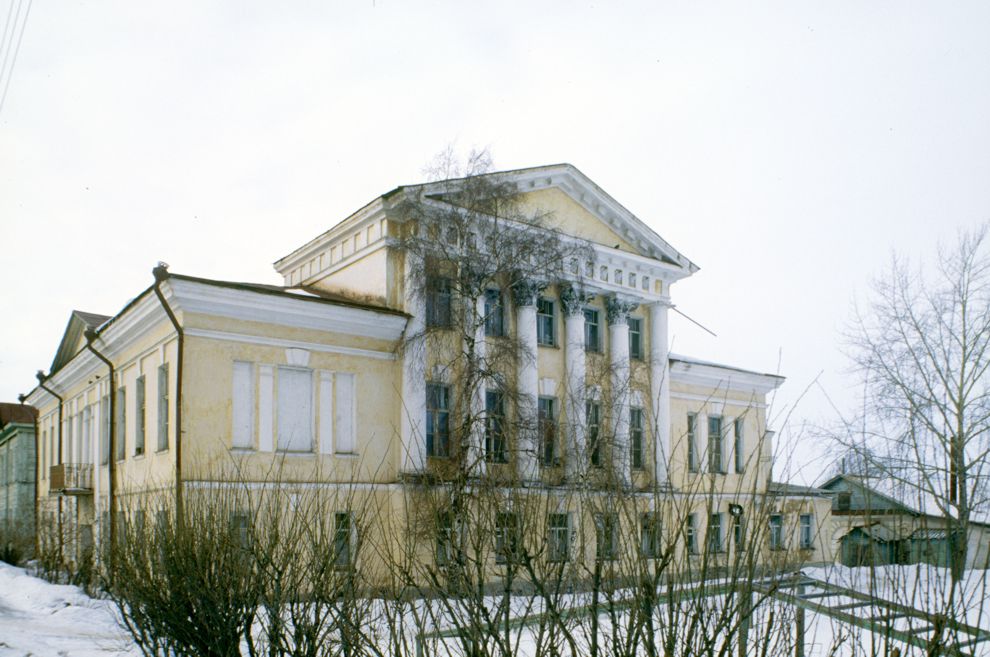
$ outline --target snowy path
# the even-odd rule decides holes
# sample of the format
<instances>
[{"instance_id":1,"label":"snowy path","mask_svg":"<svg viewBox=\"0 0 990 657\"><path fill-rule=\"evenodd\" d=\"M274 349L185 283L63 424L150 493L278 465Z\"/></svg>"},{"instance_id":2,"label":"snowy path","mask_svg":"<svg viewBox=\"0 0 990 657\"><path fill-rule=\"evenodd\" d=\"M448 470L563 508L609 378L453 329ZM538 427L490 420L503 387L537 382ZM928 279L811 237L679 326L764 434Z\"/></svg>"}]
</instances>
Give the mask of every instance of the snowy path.
<instances>
[{"instance_id":1,"label":"snowy path","mask_svg":"<svg viewBox=\"0 0 990 657\"><path fill-rule=\"evenodd\" d=\"M0 562L0 657L101 657L138 655L139 652L117 626L111 603L90 598L76 587L51 584L29 575L22 569Z\"/></svg>"}]
</instances>

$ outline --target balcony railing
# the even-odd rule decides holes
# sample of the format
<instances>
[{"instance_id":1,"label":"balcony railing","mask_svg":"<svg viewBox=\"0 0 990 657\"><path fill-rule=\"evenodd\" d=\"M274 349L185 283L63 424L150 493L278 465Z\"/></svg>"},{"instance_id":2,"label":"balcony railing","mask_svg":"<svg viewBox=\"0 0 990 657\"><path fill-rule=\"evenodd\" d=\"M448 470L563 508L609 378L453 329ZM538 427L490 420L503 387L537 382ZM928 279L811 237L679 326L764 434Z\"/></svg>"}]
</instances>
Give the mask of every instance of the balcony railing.
<instances>
[{"instance_id":1,"label":"balcony railing","mask_svg":"<svg viewBox=\"0 0 990 657\"><path fill-rule=\"evenodd\" d=\"M50 467L50 492L54 494L77 495L91 495L93 490L93 474L94 468L92 464L58 464Z\"/></svg>"}]
</instances>

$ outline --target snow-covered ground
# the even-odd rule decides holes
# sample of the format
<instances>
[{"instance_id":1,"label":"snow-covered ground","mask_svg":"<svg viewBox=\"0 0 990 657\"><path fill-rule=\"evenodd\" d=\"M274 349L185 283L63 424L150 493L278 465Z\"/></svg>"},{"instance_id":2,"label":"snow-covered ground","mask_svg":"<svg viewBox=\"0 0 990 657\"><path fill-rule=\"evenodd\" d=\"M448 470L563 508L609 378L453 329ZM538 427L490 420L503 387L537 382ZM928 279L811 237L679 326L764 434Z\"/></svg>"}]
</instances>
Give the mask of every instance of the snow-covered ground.
<instances>
[{"instance_id":1,"label":"snow-covered ground","mask_svg":"<svg viewBox=\"0 0 990 657\"><path fill-rule=\"evenodd\" d=\"M137 656L139 651L117 624L114 608L108 601L90 598L77 587L51 584L28 574L25 570L0 562L0 657L82 657ZM833 567L806 570L806 574L867 593L872 592L878 597L933 611L941 611L947 577L945 569L911 566L889 567L876 569ZM807 614L806 656L813 657L883 654L884 638L811 612ZM990 629L990 598L986 571L969 571L964 586L966 603L963 613L969 623ZM521 627L517 636L521 655L534 644L528 628ZM456 649L446 641L433 642L431 648L438 654L457 653ZM990 655L990 645L980 644L969 649L973 655ZM755 611L754 630L758 627L769 609ZM902 652L905 656L920 653L909 649ZM788 619L782 626L789 627L792 619Z\"/></svg>"},{"instance_id":2,"label":"snow-covered ground","mask_svg":"<svg viewBox=\"0 0 990 657\"><path fill-rule=\"evenodd\" d=\"M0 562L0 657L107 657L117 655L140 655L139 651L117 624L112 605L107 601L92 599L75 586L55 585L30 575L23 569Z\"/></svg>"}]
</instances>

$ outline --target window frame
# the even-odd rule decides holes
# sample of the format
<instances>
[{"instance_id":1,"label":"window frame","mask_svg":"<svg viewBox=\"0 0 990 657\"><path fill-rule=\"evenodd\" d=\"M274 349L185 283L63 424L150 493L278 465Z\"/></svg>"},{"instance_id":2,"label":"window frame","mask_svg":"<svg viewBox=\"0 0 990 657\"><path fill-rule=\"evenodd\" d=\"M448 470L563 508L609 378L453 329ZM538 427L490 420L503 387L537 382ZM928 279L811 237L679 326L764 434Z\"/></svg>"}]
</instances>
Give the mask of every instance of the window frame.
<instances>
[{"instance_id":1,"label":"window frame","mask_svg":"<svg viewBox=\"0 0 990 657\"><path fill-rule=\"evenodd\" d=\"M428 458L441 458L445 459L450 457L450 386L439 382L428 382L426 389L426 453ZM438 446L438 437L440 438Z\"/></svg>"},{"instance_id":2,"label":"window frame","mask_svg":"<svg viewBox=\"0 0 990 657\"><path fill-rule=\"evenodd\" d=\"M135 379L135 428L134 455L139 456L143 455L145 451L146 433L146 420L147 416L146 407L146 377L142 374Z\"/></svg>"},{"instance_id":3,"label":"window frame","mask_svg":"<svg viewBox=\"0 0 990 657\"><path fill-rule=\"evenodd\" d=\"M501 565L516 563L520 555L521 542L520 519L518 514L512 511L506 511L496 513L494 534L495 544L495 563Z\"/></svg>"},{"instance_id":4,"label":"window frame","mask_svg":"<svg viewBox=\"0 0 990 657\"><path fill-rule=\"evenodd\" d=\"M115 403L115 425L114 438L115 442L113 456L116 462L120 462L126 460L126 432L127 428L126 415L126 405L127 401L126 386L119 386L116 390L117 399Z\"/></svg>"},{"instance_id":5,"label":"window frame","mask_svg":"<svg viewBox=\"0 0 990 657\"><path fill-rule=\"evenodd\" d=\"M813 514L809 513L802 513L799 517L799 545L802 550L809 550L814 549Z\"/></svg>"},{"instance_id":6,"label":"window frame","mask_svg":"<svg viewBox=\"0 0 990 657\"><path fill-rule=\"evenodd\" d=\"M645 469L646 465L645 452L643 420L643 408L633 406L629 408L629 430L630 464L632 469L640 471Z\"/></svg>"},{"instance_id":7,"label":"window frame","mask_svg":"<svg viewBox=\"0 0 990 657\"><path fill-rule=\"evenodd\" d=\"M560 465L557 447L559 432L559 426L557 410L557 401L555 397L545 396L538 396L538 433L540 442L539 449L541 464L545 467L552 467Z\"/></svg>"},{"instance_id":8,"label":"window frame","mask_svg":"<svg viewBox=\"0 0 990 657\"><path fill-rule=\"evenodd\" d=\"M505 402L504 393L497 389L486 389L485 394L485 435L484 456L486 462L504 464L509 462L508 455L507 435L505 429Z\"/></svg>"},{"instance_id":9,"label":"window frame","mask_svg":"<svg viewBox=\"0 0 990 657\"><path fill-rule=\"evenodd\" d=\"M684 536L685 546L685 550L688 555L695 555L699 554L698 550L697 531L697 513L689 513L685 519Z\"/></svg>"},{"instance_id":10,"label":"window frame","mask_svg":"<svg viewBox=\"0 0 990 657\"><path fill-rule=\"evenodd\" d=\"M547 522L547 561L553 563L565 563L570 561L571 525L570 513L564 512L548 513Z\"/></svg>"},{"instance_id":11,"label":"window frame","mask_svg":"<svg viewBox=\"0 0 990 657\"><path fill-rule=\"evenodd\" d=\"M452 282L449 277L441 276L432 276L427 279L424 309L426 327L431 328L449 329L452 325L452 315L453 303Z\"/></svg>"},{"instance_id":12,"label":"window frame","mask_svg":"<svg viewBox=\"0 0 990 657\"><path fill-rule=\"evenodd\" d=\"M168 450L169 446L168 434L169 430L169 365L166 361L157 368L158 384L156 392L157 398L157 433L156 452L162 452Z\"/></svg>"},{"instance_id":13,"label":"window frame","mask_svg":"<svg viewBox=\"0 0 990 657\"><path fill-rule=\"evenodd\" d=\"M772 551L781 551L785 549L784 543L783 518L783 514L770 514L768 519L769 529L769 549Z\"/></svg>"},{"instance_id":14,"label":"window frame","mask_svg":"<svg viewBox=\"0 0 990 657\"><path fill-rule=\"evenodd\" d=\"M719 415L707 415L708 464L709 468L709 472L717 474L725 474L724 441L723 429L724 430L723 416ZM713 427L717 427L717 431L713 431Z\"/></svg>"},{"instance_id":15,"label":"window frame","mask_svg":"<svg viewBox=\"0 0 990 657\"><path fill-rule=\"evenodd\" d=\"M601 314L599 310L595 308L584 308L583 311L585 320L584 323L584 347L586 352L600 353L602 351L601 336Z\"/></svg>"},{"instance_id":16,"label":"window frame","mask_svg":"<svg viewBox=\"0 0 990 657\"><path fill-rule=\"evenodd\" d=\"M585 405L585 442L588 455L588 462L590 466L598 468L604 467L601 450L601 404L596 400L586 400Z\"/></svg>"},{"instance_id":17,"label":"window frame","mask_svg":"<svg viewBox=\"0 0 990 657\"><path fill-rule=\"evenodd\" d=\"M733 520L732 527L734 548L736 552L745 552L746 529L745 516L741 513L736 516L732 516Z\"/></svg>"},{"instance_id":18,"label":"window frame","mask_svg":"<svg viewBox=\"0 0 990 657\"><path fill-rule=\"evenodd\" d=\"M629 337L629 355L630 359L642 361L645 358L643 346L643 337L642 330L643 322L642 318L636 317L628 317L627 322Z\"/></svg>"},{"instance_id":19,"label":"window frame","mask_svg":"<svg viewBox=\"0 0 990 657\"><path fill-rule=\"evenodd\" d=\"M618 514L613 512L596 513L594 517L595 533L595 561L616 561L619 556L619 535L620 527Z\"/></svg>"},{"instance_id":20,"label":"window frame","mask_svg":"<svg viewBox=\"0 0 990 657\"><path fill-rule=\"evenodd\" d=\"M640 552L641 556L647 559L658 559L662 557L663 550L662 537L662 521L659 513L654 512L644 512L640 514Z\"/></svg>"},{"instance_id":21,"label":"window frame","mask_svg":"<svg viewBox=\"0 0 990 657\"><path fill-rule=\"evenodd\" d=\"M537 327L537 344L540 346L546 346L553 347L557 346L556 332L556 305L553 299L538 296L536 309ZM549 306L549 313L545 312L542 307L544 304Z\"/></svg>"},{"instance_id":22,"label":"window frame","mask_svg":"<svg viewBox=\"0 0 990 657\"><path fill-rule=\"evenodd\" d=\"M314 398L314 391L316 387L313 380L313 369L287 365L277 365L275 369L277 377L275 384L275 422L274 449L275 453L294 454L313 454L316 449L316 436L314 416L316 405ZM293 416L304 417L308 425L308 445L304 448L287 447L291 440L287 439L287 445L283 447L282 426L283 403L288 403L287 399L283 400L283 377L288 371L300 376L300 382L304 374L308 390L305 401L308 405L308 412L304 414L296 412L292 412Z\"/></svg>"},{"instance_id":23,"label":"window frame","mask_svg":"<svg viewBox=\"0 0 990 657\"><path fill-rule=\"evenodd\" d=\"M698 473L700 469L699 464L697 445L697 436L698 414L689 412L687 415L687 445L688 453L687 458L688 472L693 473Z\"/></svg>"},{"instance_id":24,"label":"window frame","mask_svg":"<svg viewBox=\"0 0 990 657\"><path fill-rule=\"evenodd\" d=\"M501 290L494 288L489 288L484 291L484 333L486 337L505 337L506 333L505 301Z\"/></svg>"},{"instance_id":25,"label":"window frame","mask_svg":"<svg viewBox=\"0 0 990 657\"><path fill-rule=\"evenodd\" d=\"M745 470L744 429L744 418L739 417L734 419L733 425L734 435L734 469L736 474L744 474Z\"/></svg>"},{"instance_id":26,"label":"window frame","mask_svg":"<svg viewBox=\"0 0 990 657\"><path fill-rule=\"evenodd\" d=\"M706 543L708 551L713 554L721 553L725 551L723 528L724 524L723 513L719 512L714 512L709 514L708 523L706 530Z\"/></svg>"},{"instance_id":27,"label":"window frame","mask_svg":"<svg viewBox=\"0 0 990 657\"><path fill-rule=\"evenodd\" d=\"M334 570L350 570L354 564L354 547L353 543L354 529L354 514L350 511L336 511L334 515L333 560Z\"/></svg>"}]
</instances>

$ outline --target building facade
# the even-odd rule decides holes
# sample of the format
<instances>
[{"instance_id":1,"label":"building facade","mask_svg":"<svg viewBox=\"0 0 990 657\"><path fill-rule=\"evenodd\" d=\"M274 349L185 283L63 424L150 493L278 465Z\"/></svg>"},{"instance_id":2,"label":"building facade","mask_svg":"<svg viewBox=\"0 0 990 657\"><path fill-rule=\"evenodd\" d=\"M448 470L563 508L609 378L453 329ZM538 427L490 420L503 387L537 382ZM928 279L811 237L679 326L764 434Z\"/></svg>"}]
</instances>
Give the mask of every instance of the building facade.
<instances>
[{"instance_id":1,"label":"building facade","mask_svg":"<svg viewBox=\"0 0 990 657\"><path fill-rule=\"evenodd\" d=\"M305 495L319 490L348 491L337 515L348 541L356 540L353 527L383 543L414 535L424 560L440 560L445 511L427 513L437 531L413 532L410 499L426 490L491 490L516 499L557 500L525 540L563 534L593 536L568 559L595 559L610 536L634 535L638 551L649 554L654 530L687 561L710 548L726 560L747 529L773 557L799 545L799 557L830 561L830 544L820 532L829 501L806 491L771 486L772 434L767 428L766 398L784 379L668 353L668 319L672 286L698 268L570 164L498 173L470 179L401 187L385 194L275 263L284 286L255 285L194 278L155 268L155 282L112 318L75 312L51 369L27 398L39 408L39 511L46 524L61 516L84 548L113 528L112 510L124 514L155 497L192 495L232 480L258 488L276 486ZM635 511L622 516L595 506L609 490L633 501ZM493 516L492 534L504 544L518 519L505 508Z\"/></svg>"}]
</instances>

